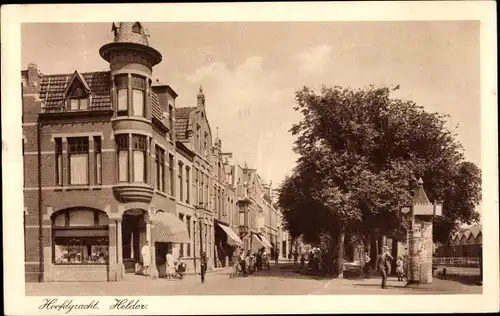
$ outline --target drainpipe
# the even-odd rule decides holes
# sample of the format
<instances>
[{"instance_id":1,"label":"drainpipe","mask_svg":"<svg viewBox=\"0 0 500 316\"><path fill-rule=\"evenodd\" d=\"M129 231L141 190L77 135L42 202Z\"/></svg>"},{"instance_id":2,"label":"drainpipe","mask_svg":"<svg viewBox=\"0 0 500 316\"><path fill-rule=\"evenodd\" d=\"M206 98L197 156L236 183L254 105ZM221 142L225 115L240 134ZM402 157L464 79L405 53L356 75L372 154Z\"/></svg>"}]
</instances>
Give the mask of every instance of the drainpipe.
<instances>
[{"instance_id":1,"label":"drainpipe","mask_svg":"<svg viewBox=\"0 0 500 316\"><path fill-rule=\"evenodd\" d=\"M42 208L43 210L42 204L43 200L42 195L42 170L41 147L41 123L39 118L37 126L37 135L38 167L38 208L39 242L39 283L43 282L44 267L43 234L43 215Z\"/></svg>"}]
</instances>

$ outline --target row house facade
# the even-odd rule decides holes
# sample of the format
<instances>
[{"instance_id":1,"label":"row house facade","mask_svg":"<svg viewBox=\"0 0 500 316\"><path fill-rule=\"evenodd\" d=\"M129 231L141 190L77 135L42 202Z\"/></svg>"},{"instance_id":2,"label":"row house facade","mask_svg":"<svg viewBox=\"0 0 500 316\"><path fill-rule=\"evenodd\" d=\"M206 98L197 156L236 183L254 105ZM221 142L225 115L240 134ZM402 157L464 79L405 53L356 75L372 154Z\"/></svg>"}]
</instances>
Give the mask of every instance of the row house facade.
<instances>
[{"instance_id":1,"label":"row house facade","mask_svg":"<svg viewBox=\"0 0 500 316\"><path fill-rule=\"evenodd\" d=\"M162 54L149 45L147 33L141 22L112 23L113 40L101 47L99 55L109 63L109 70L92 72L75 71L67 74L42 74L36 65L31 64L21 72L24 180L25 272L26 281L118 281L136 270L137 264L142 263L141 248L149 242L152 270L162 276L165 272L165 255L170 251L177 257L182 256L187 263L189 272L198 272L200 256L204 251L209 259L209 268L227 266L236 248L246 246L241 238L249 230L258 235L257 216L263 209L261 188L255 171L229 163L232 154L222 152L222 141L217 137L212 141L212 131L207 118L204 93L200 87L196 107L176 107L177 93L168 85L153 79L153 68L162 61ZM248 189L248 182L260 189L259 193ZM242 213L251 209L252 215L243 215L244 221L240 221ZM246 208L245 198L254 206Z\"/></svg>"}]
</instances>

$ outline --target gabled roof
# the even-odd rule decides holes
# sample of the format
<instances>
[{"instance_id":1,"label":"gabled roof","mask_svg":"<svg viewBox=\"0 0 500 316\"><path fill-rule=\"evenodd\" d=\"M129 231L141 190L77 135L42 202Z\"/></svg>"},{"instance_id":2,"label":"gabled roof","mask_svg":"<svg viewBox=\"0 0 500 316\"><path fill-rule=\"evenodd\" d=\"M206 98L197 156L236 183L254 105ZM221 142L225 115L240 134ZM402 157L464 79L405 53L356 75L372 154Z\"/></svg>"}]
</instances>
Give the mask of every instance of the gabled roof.
<instances>
[{"instance_id":1,"label":"gabled roof","mask_svg":"<svg viewBox=\"0 0 500 316\"><path fill-rule=\"evenodd\" d=\"M111 80L109 71L99 71L95 72L81 73L76 72L72 74L65 74L43 75L39 95L44 102L46 108L57 108L65 105L66 93L70 83L75 79L81 77L82 81L86 84L92 97L89 108L97 107L101 108L112 107L110 95L110 84Z\"/></svg>"},{"instance_id":2,"label":"gabled roof","mask_svg":"<svg viewBox=\"0 0 500 316\"><path fill-rule=\"evenodd\" d=\"M175 129L176 139L179 141L183 142L189 140L187 131L188 133L189 126L188 126L190 114L198 108L194 107L182 107L180 108L176 108L175 111Z\"/></svg>"},{"instance_id":3,"label":"gabled roof","mask_svg":"<svg viewBox=\"0 0 500 316\"><path fill-rule=\"evenodd\" d=\"M470 238L474 238L475 239L480 235L482 234L482 228L481 224L477 224L471 227L459 229L452 237L452 241L456 241L454 242L460 241L464 239L466 240Z\"/></svg>"},{"instance_id":4,"label":"gabled roof","mask_svg":"<svg viewBox=\"0 0 500 316\"><path fill-rule=\"evenodd\" d=\"M65 74L43 75L41 82L39 97L45 104L45 108L50 111L50 108L62 110L66 105L66 93L71 83L76 79L81 80L83 84L86 84L91 96L91 102L88 109L112 109L111 92L111 80L109 71L102 71L82 73L76 71L72 74ZM150 96L152 117L156 118L161 121L163 117L159 104L157 95L151 92Z\"/></svg>"},{"instance_id":5,"label":"gabled roof","mask_svg":"<svg viewBox=\"0 0 500 316\"><path fill-rule=\"evenodd\" d=\"M423 180L419 178L418 185L413 198L413 202L416 204L431 204L430 200L428 198L423 186Z\"/></svg>"}]
</instances>

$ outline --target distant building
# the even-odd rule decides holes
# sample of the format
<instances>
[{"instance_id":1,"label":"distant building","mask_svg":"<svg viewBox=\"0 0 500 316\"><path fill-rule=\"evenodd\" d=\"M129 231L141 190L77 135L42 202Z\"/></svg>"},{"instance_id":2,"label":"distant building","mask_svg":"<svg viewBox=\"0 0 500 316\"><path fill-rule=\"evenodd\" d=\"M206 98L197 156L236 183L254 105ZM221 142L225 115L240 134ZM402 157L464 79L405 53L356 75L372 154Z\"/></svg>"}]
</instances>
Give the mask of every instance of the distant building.
<instances>
[{"instance_id":1,"label":"distant building","mask_svg":"<svg viewBox=\"0 0 500 316\"><path fill-rule=\"evenodd\" d=\"M434 257L443 257L456 258L460 257L465 258L474 258L481 257L482 239L482 228L481 224L472 225L474 226L459 229L456 233L452 235L448 243L444 244L437 245Z\"/></svg>"}]
</instances>

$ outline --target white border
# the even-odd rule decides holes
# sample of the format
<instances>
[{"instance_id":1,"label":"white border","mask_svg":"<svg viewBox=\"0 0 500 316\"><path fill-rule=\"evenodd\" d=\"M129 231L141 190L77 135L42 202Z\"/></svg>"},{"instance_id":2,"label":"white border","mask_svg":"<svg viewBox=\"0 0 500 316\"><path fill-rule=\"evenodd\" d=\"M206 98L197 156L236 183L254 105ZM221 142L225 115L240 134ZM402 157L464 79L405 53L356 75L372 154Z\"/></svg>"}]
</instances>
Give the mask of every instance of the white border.
<instances>
[{"instance_id":1,"label":"white border","mask_svg":"<svg viewBox=\"0 0 500 316\"><path fill-rule=\"evenodd\" d=\"M54 311L38 310L41 298L24 296L23 250L22 208L21 142L22 136L19 89L20 83L20 22L107 22L112 20L169 21L365 21L452 20L481 20L481 84L482 118L483 229L484 237L484 277L483 295L437 295L365 296L358 295L326 296L244 296L232 297L216 296L188 297L184 296L148 297L140 298L150 304L146 314L268 313L401 312L467 312L498 311L499 306L498 225L497 115L496 38L496 4L492 1L468 1L424 2L410 2L277 3L239 4L162 4L64 5L44 5L2 6L1 13L2 29L2 126L3 142L2 146L4 231L4 264L6 314L54 314ZM141 314L132 310L117 312L101 309L99 314ZM92 298L101 300L101 304L112 301L111 297ZM92 314L93 312L78 311L78 314Z\"/></svg>"}]
</instances>

